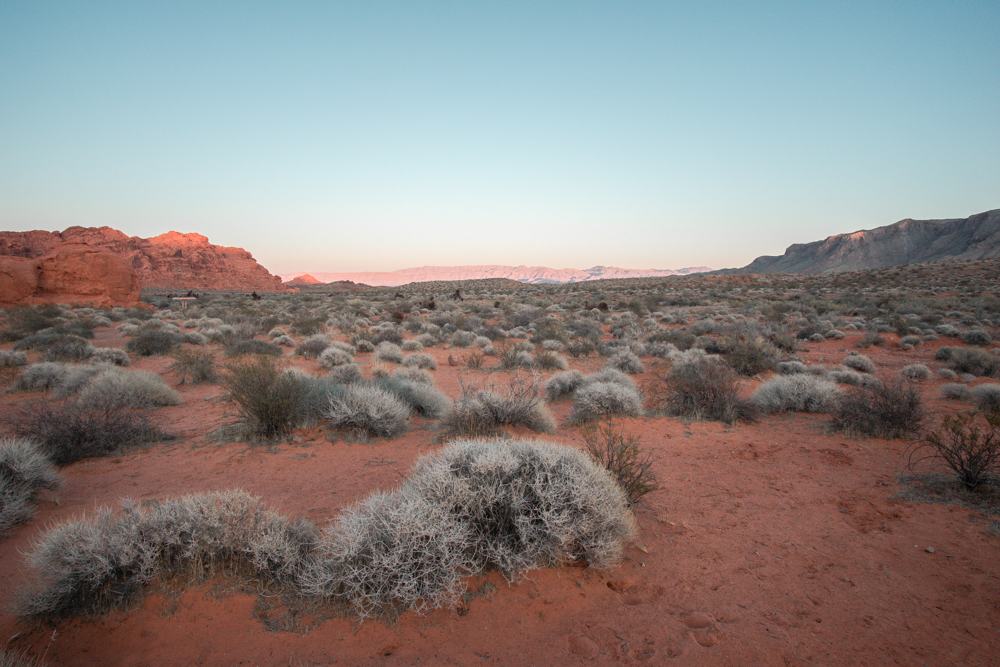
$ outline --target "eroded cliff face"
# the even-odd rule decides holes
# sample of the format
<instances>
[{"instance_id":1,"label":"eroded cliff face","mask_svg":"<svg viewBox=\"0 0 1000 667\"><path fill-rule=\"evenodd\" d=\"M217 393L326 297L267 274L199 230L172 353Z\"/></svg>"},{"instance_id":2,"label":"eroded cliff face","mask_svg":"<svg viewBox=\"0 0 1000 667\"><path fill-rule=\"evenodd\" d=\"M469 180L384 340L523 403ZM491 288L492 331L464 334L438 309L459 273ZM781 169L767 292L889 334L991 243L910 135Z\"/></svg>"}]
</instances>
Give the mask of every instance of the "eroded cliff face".
<instances>
[{"instance_id":1,"label":"eroded cliff face","mask_svg":"<svg viewBox=\"0 0 1000 667\"><path fill-rule=\"evenodd\" d=\"M0 256L0 304L26 304L42 302L79 303L100 307L129 306L138 302L140 294L140 283L137 273L118 254L82 243L60 243L37 257Z\"/></svg>"},{"instance_id":2,"label":"eroded cliff face","mask_svg":"<svg viewBox=\"0 0 1000 667\"><path fill-rule=\"evenodd\" d=\"M829 237L824 240L811 243L790 245L782 256L761 256L742 269L728 269L715 273L791 273L814 274L865 270L897 265L946 260L1000 258L1000 208L961 219L931 220L918 220L906 219L888 226Z\"/></svg>"},{"instance_id":3,"label":"eroded cliff face","mask_svg":"<svg viewBox=\"0 0 1000 667\"><path fill-rule=\"evenodd\" d=\"M135 270L143 287L166 289L209 289L251 291L285 291L283 283L255 261L250 253L240 248L224 247L211 244L205 236L199 234L171 232L147 239L132 237L110 227L88 228L75 226L60 232L33 231L27 232L0 232L0 256L35 259L64 243L82 244L116 254Z\"/></svg>"}]
</instances>

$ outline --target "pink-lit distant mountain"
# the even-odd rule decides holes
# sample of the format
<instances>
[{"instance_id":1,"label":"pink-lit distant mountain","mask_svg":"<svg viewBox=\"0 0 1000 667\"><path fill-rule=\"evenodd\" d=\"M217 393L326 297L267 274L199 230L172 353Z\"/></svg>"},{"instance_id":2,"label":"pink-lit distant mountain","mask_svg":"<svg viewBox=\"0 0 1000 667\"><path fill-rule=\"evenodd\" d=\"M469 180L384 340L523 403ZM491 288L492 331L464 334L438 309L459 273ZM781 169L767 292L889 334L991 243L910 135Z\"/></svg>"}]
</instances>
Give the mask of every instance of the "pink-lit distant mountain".
<instances>
[{"instance_id":1,"label":"pink-lit distant mountain","mask_svg":"<svg viewBox=\"0 0 1000 667\"><path fill-rule=\"evenodd\" d=\"M532 284L554 283L559 284L605 279L674 276L711 271L709 267L693 267L676 270L650 269L626 269L615 267L596 266L586 270L570 269L555 269L544 267L489 265L443 267L427 266L386 272L321 273L317 272L278 274L286 284L300 276L307 275L322 283L349 281L375 286L397 286L415 282L467 280L474 279L505 278Z\"/></svg>"}]
</instances>

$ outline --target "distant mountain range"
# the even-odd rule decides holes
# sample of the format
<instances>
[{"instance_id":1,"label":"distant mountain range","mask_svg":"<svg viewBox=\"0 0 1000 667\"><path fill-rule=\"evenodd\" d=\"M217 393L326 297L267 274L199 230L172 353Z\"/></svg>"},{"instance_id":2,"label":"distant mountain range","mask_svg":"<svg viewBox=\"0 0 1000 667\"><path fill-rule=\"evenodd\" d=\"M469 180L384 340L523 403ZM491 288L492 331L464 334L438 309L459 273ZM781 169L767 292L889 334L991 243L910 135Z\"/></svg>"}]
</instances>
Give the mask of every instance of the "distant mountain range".
<instances>
[{"instance_id":1,"label":"distant mountain range","mask_svg":"<svg viewBox=\"0 0 1000 667\"><path fill-rule=\"evenodd\" d=\"M961 219L923 220L906 219L887 226L828 237L822 241L790 245L782 256L760 256L744 268L716 270L712 274L817 274L864 270L904 264L949 260L1000 258L1000 208Z\"/></svg>"},{"instance_id":2,"label":"distant mountain range","mask_svg":"<svg viewBox=\"0 0 1000 667\"><path fill-rule=\"evenodd\" d=\"M561 284L606 279L671 276L711 271L710 267L693 267L676 270L650 269L626 269L615 267L596 266L586 270L520 266L488 265L472 265L468 266L438 267L430 266L411 268L388 272L322 273L301 273L278 274L285 284L292 286L322 284L340 281L350 281L375 286L397 286L415 282L468 280L475 279L506 278L529 284Z\"/></svg>"}]
</instances>

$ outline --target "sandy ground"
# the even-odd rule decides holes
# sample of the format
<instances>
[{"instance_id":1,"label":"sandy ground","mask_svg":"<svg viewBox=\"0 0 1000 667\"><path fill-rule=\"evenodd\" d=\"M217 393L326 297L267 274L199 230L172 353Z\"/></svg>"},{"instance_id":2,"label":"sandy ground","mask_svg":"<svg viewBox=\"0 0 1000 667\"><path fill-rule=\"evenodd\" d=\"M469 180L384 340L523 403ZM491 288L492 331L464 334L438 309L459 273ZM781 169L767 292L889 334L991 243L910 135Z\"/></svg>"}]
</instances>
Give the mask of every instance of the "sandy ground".
<instances>
[{"instance_id":1,"label":"sandy ground","mask_svg":"<svg viewBox=\"0 0 1000 667\"><path fill-rule=\"evenodd\" d=\"M627 428L658 456L656 471L662 486L636 511L642 536L618 568L605 572L579 567L538 570L511 584L496 574L469 580L465 604L420 616L407 612L393 624L326 617L258 593L244 582L216 578L191 586L154 588L138 607L99 619L73 619L53 628L24 626L6 610L0 618L0 632L10 648L27 651L55 665L547 665L627 664L740 665L996 665L1000 646L1000 546L993 518L957 506L909 501L898 476L906 470L908 442L849 438L828 432L824 415L790 414L738 426L660 418L629 419ZM218 385L179 386L175 377L164 375L184 396L184 405L157 410L156 419L179 439L114 458L89 460L64 468L65 486L39 505L36 518L0 542L0 599L12 600L30 577L21 557L44 526L129 497L144 500L200 491L244 488L289 515L305 516L322 526L350 503L398 484L417 457L434 449L433 423L414 418L414 428L400 439L351 443L317 426L271 448L218 440L207 434L231 421ZM890 334L886 346L863 351L887 372L919 360L935 370L934 350L946 340L902 352ZM448 365L448 356L461 351L434 349L436 385L454 398L461 384L485 383L488 373ZM803 345L806 363L837 364L854 348L855 337ZM969 404L939 399L937 377L920 383L932 415L968 408ZM552 406L561 426L550 440L582 447L578 430L563 426L569 402ZM166 373L167 359L139 359L132 367ZM96 346L124 345L113 330L99 330ZM603 359L571 361L572 369L597 370ZM0 409L9 410L26 396L3 395Z\"/></svg>"}]
</instances>

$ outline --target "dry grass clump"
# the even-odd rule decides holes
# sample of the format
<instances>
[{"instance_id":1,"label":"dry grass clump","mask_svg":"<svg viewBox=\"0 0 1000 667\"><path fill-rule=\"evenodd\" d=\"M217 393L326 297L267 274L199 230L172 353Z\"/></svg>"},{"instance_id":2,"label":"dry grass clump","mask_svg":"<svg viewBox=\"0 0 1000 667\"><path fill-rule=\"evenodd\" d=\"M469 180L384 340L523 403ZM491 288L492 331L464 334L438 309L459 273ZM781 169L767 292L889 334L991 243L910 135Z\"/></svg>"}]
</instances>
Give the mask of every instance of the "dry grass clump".
<instances>
[{"instance_id":1,"label":"dry grass clump","mask_svg":"<svg viewBox=\"0 0 1000 667\"><path fill-rule=\"evenodd\" d=\"M28 566L38 574L38 581L17 604L21 616L49 619L102 612L121 607L136 599L146 586L172 571L201 577L218 569L251 572L255 578L268 582L294 582L316 537L314 527L304 520L292 521L265 507L260 500L239 490L191 495L142 507L123 500L123 514L117 515L107 508L99 508L93 517L69 520L47 531L35 543L27 558Z\"/></svg>"},{"instance_id":2,"label":"dry grass clump","mask_svg":"<svg viewBox=\"0 0 1000 667\"><path fill-rule=\"evenodd\" d=\"M33 441L23 438L2 437L0 441L0 536L5 536L11 528L30 519L34 512L31 502L38 489L57 489L61 483L61 478L52 462Z\"/></svg>"},{"instance_id":3,"label":"dry grass clump","mask_svg":"<svg viewBox=\"0 0 1000 667\"><path fill-rule=\"evenodd\" d=\"M889 439L906 437L919 432L925 416L921 397L914 385L904 379L883 378L880 382L867 385L856 389L842 397L834 413L831 425L835 430L857 436L879 437Z\"/></svg>"},{"instance_id":4,"label":"dry grass clump","mask_svg":"<svg viewBox=\"0 0 1000 667\"><path fill-rule=\"evenodd\" d=\"M229 392L229 397L235 404L241 422L257 435L264 438L280 437L289 433L300 416L301 404L309 389L305 381L298 375L286 372L272 357L250 356L228 363L222 382Z\"/></svg>"},{"instance_id":5,"label":"dry grass clump","mask_svg":"<svg viewBox=\"0 0 1000 667\"><path fill-rule=\"evenodd\" d=\"M26 653L13 653L6 650L0 649L0 667L46 667L46 663L41 660L36 660L32 658Z\"/></svg>"},{"instance_id":6,"label":"dry grass clump","mask_svg":"<svg viewBox=\"0 0 1000 667\"><path fill-rule=\"evenodd\" d=\"M393 438L407 430L409 426L410 407L392 392L379 386L367 384L346 385L343 390L330 396L327 407L322 413L323 417L334 428L347 430L360 437L376 437Z\"/></svg>"},{"instance_id":7,"label":"dry grass clump","mask_svg":"<svg viewBox=\"0 0 1000 667\"><path fill-rule=\"evenodd\" d=\"M792 411L811 412L830 412L836 408L842 392L832 381L809 374L797 374L788 376L775 377L758 387L750 399L762 412L769 413Z\"/></svg>"}]
</instances>

